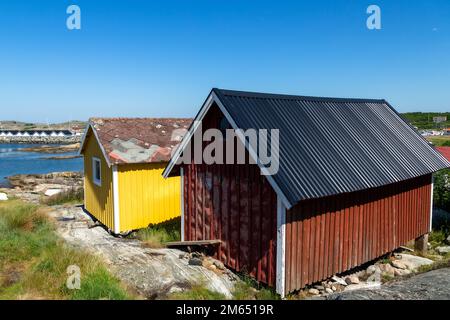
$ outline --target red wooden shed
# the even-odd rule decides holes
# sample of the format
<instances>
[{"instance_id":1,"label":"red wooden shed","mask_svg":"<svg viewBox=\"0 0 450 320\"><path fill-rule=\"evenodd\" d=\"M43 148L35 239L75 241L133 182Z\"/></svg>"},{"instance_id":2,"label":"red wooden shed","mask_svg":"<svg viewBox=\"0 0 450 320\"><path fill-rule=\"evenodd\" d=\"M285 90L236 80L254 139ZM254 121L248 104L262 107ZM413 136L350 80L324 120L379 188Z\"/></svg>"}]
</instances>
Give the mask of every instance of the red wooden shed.
<instances>
[{"instance_id":1,"label":"red wooden shed","mask_svg":"<svg viewBox=\"0 0 450 320\"><path fill-rule=\"evenodd\" d=\"M288 293L375 259L429 232L431 224L432 190L432 173L450 166L450 162L439 154L384 100L321 98L244 92L213 89L165 170L164 177L179 171L182 177L184 207L182 215L182 237L184 241L205 240L223 240L215 256L232 269L247 273L259 281L273 287L283 296ZM247 152L245 164L226 164L191 161L180 162L181 158L194 160L196 152L187 153L195 143L193 137L198 133L212 128L222 130L232 128ZM268 175L268 168L258 158L255 146L241 133L247 129L270 130L276 129L279 133L279 145L278 172ZM210 142L201 142L200 152L204 151ZM270 145L270 153L274 153L274 147Z\"/></svg>"}]
</instances>

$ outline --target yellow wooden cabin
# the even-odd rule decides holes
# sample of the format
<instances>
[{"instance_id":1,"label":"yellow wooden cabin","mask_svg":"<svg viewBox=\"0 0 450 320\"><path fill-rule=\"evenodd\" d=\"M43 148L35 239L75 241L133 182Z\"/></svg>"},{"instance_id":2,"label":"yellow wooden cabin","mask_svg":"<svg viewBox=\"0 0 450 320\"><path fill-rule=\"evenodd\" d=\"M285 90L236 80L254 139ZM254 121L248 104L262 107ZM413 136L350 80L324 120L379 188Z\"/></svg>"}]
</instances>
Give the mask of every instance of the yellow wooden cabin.
<instances>
[{"instance_id":1,"label":"yellow wooden cabin","mask_svg":"<svg viewBox=\"0 0 450 320\"><path fill-rule=\"evenodd\" d=\"M94 217L116 234L123 233L166 221L181 215L180 195L181 191L180 177L163 178L161 174L170 158L172 151L178 144L191 123L191 119L105 118L92 118L89 122L79 151L84 157L84 189L85 209Z\"/></svg>"}]
</instances>

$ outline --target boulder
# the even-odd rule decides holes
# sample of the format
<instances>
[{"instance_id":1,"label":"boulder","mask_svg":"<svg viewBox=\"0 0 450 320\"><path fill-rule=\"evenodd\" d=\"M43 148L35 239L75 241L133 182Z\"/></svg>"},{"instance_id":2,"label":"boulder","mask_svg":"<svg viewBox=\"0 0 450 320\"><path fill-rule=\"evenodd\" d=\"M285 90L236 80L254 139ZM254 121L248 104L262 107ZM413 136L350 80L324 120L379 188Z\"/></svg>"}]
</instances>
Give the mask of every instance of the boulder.
<instances>
[{"instance_id":1,"label":"boulder","mask_svg":"<svg viewBox=\"0 0 450 320\"><path fill-rule=\"evenodd\" d=\"M347 286L347 282L343 279L337 276L333 276L331 279L335 282L340 284L344 286Z\"/></svg>"},{"instance_id":2,"label":"boulder","mask_svg":"<svg viewBox=\"0 0 450 320\"><path fill-rule=\"evenodd\" d=\"M221 261L215 260L214 260L213 264L217 269L221 270L225 270L225 266L224 265Z\"/></svg>"},{"instance_id":3,"label":"boulder","mask_svg":"<svg viewBox=\"0 0 450 320\"><path fill-rule=\"evenodd\" d=\"M392 266L398 269L402 269L403 270L407 269L407 266L400 260L393 260L395 261L391 261Z\"/></svg>"},{"instance_id":4,"label":"boulder","mask_svg":"<svg viewBox=\"0 0 450 320\"><path fill-rule=\"evenodd\" d=\"M394 275L397 276L404 276L408 275L412 273L413 272L407 269L399 269L395 268L394 271Z\"/></svg>"},{"instance_id":5,"label":"boulder","mask_svg":"<svg viewBox=\"0 0 450 320\"><path fill-rule=\"evenodd\" d=\"M373 281L375 282L364 282L357 284L352 284L348 286L343 290L345 291L350 291L364 289L376 289L381 287L381 282L377 282Z\"/></svg>"},{"instance_id":6,"label":"boulder","mask_svg":"<svg viewBox=\"0 0 450 320\"><path fill-rule=\"evenodd\" d=\"M325 287L321 285L315 285L314 288L320 290L321 291L325 290Z\"/></svg>"},{"instance_id":7,"label":"boulder","mask_svg":"<svg viewBox=\"0 0 450 320\"><path fill-rule=\"evenodd\" d=\"M7 195L4 193L0 193L0 201L7 201L8 199Z\"/></svg>"},{"instance_id":8,"label":"boulder","mask_svg":"<svg viewBox=\"0 0 450 320\"><path fill-rule=\"evenodd\" d=\"M325 289L326 293L331 294L335 291L331 290L333 289L327 288Z\"/></svg>"},{"instance_id":9,"label":"boulder","mask_svg":"<svg viewBox=\"0 0 450 320\"><path fill-rule=\"evenodd\" d=\"M378 265L373 265L369 266L366 270L366 273L369 275L371 275L377 272L378 272L380 273L380 269Z\"/></svg>"},{"instance_id":10,"label":"boulder","mask_svg":"<svg viewBox=\"0 0 450 320\"><path fill-rule=\"evenodd\" d=\"M345 278L345 282L349 285L354 284L359 284L359 278L355 275L351 275Z\"/></svg>"},{"instance_id":11,"label":"boulder","mask_svg":"<svg viewBox=\"0 0 450 320\"><path fill-rule=\"evenodd\" d=\"M433 264L433 261L429 259L417 256L401 253L403 254L398 254L401 256L401 260L409 270L414 271L418 269L420 267L425 265L429 265Z\"/></svg>"},{"instance_id":12,"label":"boulder","mask_svg":"<svg viewBox=\"0 0 450 320\"><path fill-rule=\"evenodd\" d=\"M46 190L44 194L49 197L56 195L62 192L62 189L49 189L47 190Z\"/></svg>"},{"instance_id":13,"label":"boulder","mask_svg":"<svg viewBox=\"0 0 450 320\"><path fill-rule=\"evenodd\" d=\"M450 253L450 246L439 246L441 247L437 247L436 250L439 254L444 255L448 253Z\"/></svg>"},{"instance_id":14,"label":"boulder","mask_svg":"<svg viewBox=\"0 0 450 320\"><path fill-rule=\"evenodd\" d=\"M394 277L394 268L389 264L382 264L380 265L380 269L382 273L382 274L387 276Z\"/></svg>"},{"instance_id":15,"label":"boulder","mask_svg":"<svg viewBox=\"0 0 450 320\"><path fill-rule=\"evenodd\" d=\"M201 259L194 257L195 258L191 258L188 263L190 265L197 266L201 266L203 265L203 261Z\"/></svg>"},{"instance_id":16,"label":"boulder","mask_svg":"<svg viewBox=\"0 0 450 320\"><path fill-rule=\"evenodd\" d=\"M319 295L320 293L320 291L318 289L312 288L308 290L308 293L312 295Z\"/></svg>"}]
</instances>

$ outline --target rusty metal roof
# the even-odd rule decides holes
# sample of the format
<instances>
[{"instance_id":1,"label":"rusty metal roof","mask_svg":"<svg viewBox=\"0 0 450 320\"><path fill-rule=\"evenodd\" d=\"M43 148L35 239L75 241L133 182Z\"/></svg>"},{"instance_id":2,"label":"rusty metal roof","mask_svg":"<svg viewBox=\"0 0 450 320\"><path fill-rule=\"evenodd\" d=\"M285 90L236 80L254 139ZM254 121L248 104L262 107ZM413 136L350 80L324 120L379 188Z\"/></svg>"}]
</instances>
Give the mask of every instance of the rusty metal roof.
<instances>
[{"instance_id":1,"label":"rusty metal roof","mask_svg":"<svg viewBox=\"0 0 450 320\"><path fill-rule=\"evenodd\" d=\"M91 118L89 121L88 131L93 130L109 164L127 164L168 162L170 158L172 150L177 147L192 122L192 119L164 118ZM80 149L81 151L84 145L84 140Z\"/></svg>"}]
</instances>

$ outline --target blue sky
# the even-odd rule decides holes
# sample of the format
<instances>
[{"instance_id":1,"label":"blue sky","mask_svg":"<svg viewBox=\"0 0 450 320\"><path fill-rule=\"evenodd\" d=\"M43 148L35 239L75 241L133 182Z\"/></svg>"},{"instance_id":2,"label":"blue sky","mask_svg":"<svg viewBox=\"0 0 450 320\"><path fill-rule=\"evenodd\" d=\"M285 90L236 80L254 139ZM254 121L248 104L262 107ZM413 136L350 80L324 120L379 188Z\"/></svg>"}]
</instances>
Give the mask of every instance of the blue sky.
<instances>
[{"instance_id":1,"label":"blue sky","mask_svg":"<svg viewBox=\"0 0 450 320\"><path fill-rule=\"evenodd\" d=\"M148 1L38 0L0 1L0 119L52 122L87 118L91 116L174 117L194 116L212 87L254 91L323 96L387 98L400 111L450 111L450 0L400 1L321 0L317 1L213 0ZM380 5L382 12L382 30L372 31L366 28L366 9L371 4ZM72 3L81 7L82 30L69 31L66 27L66 9Z\"/></svg>"}]
</instances>

